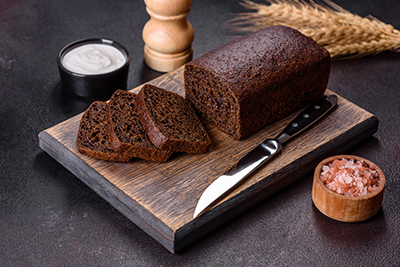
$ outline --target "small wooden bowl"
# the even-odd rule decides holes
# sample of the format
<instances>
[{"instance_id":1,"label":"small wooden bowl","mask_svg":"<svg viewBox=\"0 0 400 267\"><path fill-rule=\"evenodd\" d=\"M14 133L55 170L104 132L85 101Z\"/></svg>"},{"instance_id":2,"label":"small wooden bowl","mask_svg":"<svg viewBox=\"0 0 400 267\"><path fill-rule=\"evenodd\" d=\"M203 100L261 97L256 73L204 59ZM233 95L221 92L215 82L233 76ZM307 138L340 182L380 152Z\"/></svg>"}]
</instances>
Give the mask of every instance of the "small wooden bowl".
<instances>
[{"instance_id":1,"label":"small wooden bowl","mask_svg":"<svg viewBox=\"0 0 400 267\"><path fill-rule=\"evenodd\" d=\"M336 155L328 158L320 162L316 168L314 174L312 193L312 199L318 210L327 216L333 219L344 222L357 222L365 220L375 215L380 209L382 204L385 182L385 177L381 169L370 161L360 157L349 155ZM361 160L369 166L374 165L375 169L378 173L378 177L380 181L379 187L375 191L363 196L354 197L342 195L331 190L324 185L320 178L321 171L323 166L337 159L343 159L341 158L349 159L351 158L355 160L361 161Z\"/></svg>"}]
</instances>

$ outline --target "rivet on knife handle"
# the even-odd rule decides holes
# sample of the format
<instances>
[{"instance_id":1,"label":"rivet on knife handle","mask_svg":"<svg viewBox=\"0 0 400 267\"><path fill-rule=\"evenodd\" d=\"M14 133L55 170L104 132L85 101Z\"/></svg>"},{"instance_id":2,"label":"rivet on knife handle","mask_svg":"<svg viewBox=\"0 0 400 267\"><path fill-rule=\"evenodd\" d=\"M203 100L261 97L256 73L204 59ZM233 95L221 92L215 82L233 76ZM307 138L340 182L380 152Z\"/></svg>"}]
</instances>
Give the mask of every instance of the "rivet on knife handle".
<instances>
[{"instance_id":1,"label":"rivet on knife handle","mask_svg":"<svg viewBox=\"0 0 400 267\"><path fill-rule=\"evenodd\" d=\"M338 99L336 95L328 95L330 96L325 96L313 103L296 116L278 136L273 139L268 139L264 141L258 146L245 155L242 159L225 174L220 176L212 183L208 186L199 199L193 215L193 219L204 213L215 205L234 189L239 186L244 180L258 169L262 165L270 159L280 151L283 143L302 132L324 116L327 113L336 105Z\"/></svg>"}]
</instances>

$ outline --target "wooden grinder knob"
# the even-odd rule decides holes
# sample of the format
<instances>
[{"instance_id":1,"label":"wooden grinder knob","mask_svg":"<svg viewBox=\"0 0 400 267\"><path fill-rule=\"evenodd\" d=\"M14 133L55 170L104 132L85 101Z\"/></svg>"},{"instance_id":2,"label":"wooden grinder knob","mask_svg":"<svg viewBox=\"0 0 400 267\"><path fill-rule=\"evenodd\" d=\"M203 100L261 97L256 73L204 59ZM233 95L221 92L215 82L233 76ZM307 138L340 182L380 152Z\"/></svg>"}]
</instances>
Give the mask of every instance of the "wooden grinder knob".
<instances>
[{"instance_id":1,"label":"wooden grinder knob","mask_svg":"<svg viewBox=\"0 0 400 267\"><path fill-rule=\"evenodd\" d=\"M143 29L142 36L145 43L144 50L144 60L149 67L157 71L164 72L168 72L177 68L183 65L191 60L193 52L191 44L194 38L194 31L192 25L188 22L186 18L190 11L193 0L144 0L147 12L151 18L145 25Z\"/></svg>"}]
</instances>

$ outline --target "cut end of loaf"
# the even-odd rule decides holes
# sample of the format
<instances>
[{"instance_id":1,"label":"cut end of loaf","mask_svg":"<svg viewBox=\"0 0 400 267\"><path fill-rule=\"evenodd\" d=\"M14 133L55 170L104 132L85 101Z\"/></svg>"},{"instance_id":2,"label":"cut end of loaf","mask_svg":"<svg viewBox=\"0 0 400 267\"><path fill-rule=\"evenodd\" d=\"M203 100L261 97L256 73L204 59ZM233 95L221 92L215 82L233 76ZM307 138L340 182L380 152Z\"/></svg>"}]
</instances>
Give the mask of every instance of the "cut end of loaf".
<instances>
[{"instance_id":1,"label":"cut end of loaf","mask_svg":"<svg viewBox=\"0 0 400 267\"><path fill-rule=\"evenodd\" d=\"M229 89L215 74L200 66L189 63L185 65L184 75L185 79L185 96L193 105L195 107L198 114L214 125L218 125L221 130L235 139L240 139L239 119L238 100ZM197 89L201 87L201 91Z\"/></svg>"}]
</instances>

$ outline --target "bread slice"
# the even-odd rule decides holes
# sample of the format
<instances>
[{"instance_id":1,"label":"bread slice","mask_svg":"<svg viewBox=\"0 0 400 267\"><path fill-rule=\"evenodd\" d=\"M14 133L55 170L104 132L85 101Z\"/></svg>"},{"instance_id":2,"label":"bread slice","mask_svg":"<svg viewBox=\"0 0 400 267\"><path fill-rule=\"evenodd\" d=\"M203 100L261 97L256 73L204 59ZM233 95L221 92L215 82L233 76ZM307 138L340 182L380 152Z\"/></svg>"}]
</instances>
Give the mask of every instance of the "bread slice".
<instances>
[{"instance_id":1,"label":"bread slice","mask_svg":"<svg viewBox=\"0 0 400 267\"><path fill-rule=\"evenodd\" d=\"M157 162L166 162L171 155L172 151L158 149L157 147L152 144L145 131L140 123L136 106L136 94L122 90L117 90L110 99L108 106L108 115L107 119L109 132L112 146L114 150L129 156Z\"/></svg>"},{"instance_id":2,"label":"bread slice","mask_svg":"<svg viewBox=\"0 0 400 267\"><path fill-rule=\"evenodd\" d=\"M79 152L90 157L108 161L127 162L131 161L133 157L118 153L111 148L109 136L107 129L107 103L99 101L94 101L84 113L80 122L76 142L77 148Z\"/></svg>"},{"instance_id":3,"label":"bread slice","mask_svg":"<svg viewBox=\"0 0 400 267\"><path fill-rule=\"evenodd\" d=\"M207 152L211 142L208 134L190 103L183 97L177 94L149 84L145 84L140 91L136 99L140 120L150 139L154 145L161 149L165 149L178 152L195 153L203 153Z\"/></svg>"}]
</instances>

